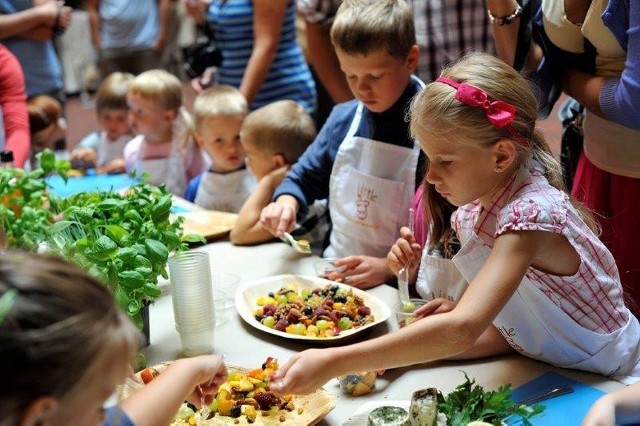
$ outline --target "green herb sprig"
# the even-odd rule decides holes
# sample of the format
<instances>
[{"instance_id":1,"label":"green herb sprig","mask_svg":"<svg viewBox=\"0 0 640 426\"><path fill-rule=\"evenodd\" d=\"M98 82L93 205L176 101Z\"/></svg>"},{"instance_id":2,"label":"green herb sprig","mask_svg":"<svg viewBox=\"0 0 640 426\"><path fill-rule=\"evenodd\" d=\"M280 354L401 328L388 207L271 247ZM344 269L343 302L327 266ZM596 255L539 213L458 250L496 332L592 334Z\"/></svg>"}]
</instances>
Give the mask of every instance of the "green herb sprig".
<instances>
[{"instance_id":1,"label":"green herb sprig","mask_svg":"<svg viewBox=\"0 0 640 426\"><path fill-rule=\"evenodd\" d=\"M530 418L543 412L545 407L541 405L528 406L511 401L511 384L502 385L497 391L485 391L481 386L476 384L475 379L470 379L464 371L465 381L453 391L445 396L438 392L438 411L444 413L448 420L448 425L455 426L464 426L473 421L484 421L497 426L504 425L503 421L508 417L519 416L525 426L531 426Z\"/></svg>"}]
</instances>

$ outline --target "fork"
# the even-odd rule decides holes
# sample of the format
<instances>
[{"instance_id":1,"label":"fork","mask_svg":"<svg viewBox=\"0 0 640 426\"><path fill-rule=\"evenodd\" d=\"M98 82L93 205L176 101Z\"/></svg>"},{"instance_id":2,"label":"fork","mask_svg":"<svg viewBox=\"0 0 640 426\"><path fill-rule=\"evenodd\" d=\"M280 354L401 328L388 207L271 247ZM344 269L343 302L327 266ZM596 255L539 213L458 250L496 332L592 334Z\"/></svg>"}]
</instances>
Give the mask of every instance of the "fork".
<instances>
[{"instance_id":1,"label":"fork","mask_svg":"<svg viewBox=\"0 0 640 426\"><path fill-rule=\"evenodd\" d=\"M297 240L289 233L286 231L280 239L290 245L296 251L300 253L307 254L311 254L312 252L311 248L307 240Z\"/></svg>"},{"instance_id":2,"label":"fork","mask_svg":"<svg viewBox=\"0 0 640 426\"><path fill-rule=\"evenodd\" d=\"M399 295L400 301L405 305L410 304L410 298L408 284L408 262L399 270L397 275L398 279L398 283ZM414 209L410 207L409 212L409 227L412 233L414 232Z\"/></svg>"}]
</instances>

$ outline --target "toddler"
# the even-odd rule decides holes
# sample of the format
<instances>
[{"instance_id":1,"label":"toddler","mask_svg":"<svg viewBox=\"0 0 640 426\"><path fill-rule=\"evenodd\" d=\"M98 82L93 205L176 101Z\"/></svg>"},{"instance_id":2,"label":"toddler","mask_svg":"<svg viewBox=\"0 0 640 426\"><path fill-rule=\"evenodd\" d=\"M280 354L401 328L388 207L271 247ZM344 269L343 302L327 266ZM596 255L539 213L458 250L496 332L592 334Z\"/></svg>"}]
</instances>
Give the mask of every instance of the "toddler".
<instances>
[{"instance_id":1,"label":"toddler","mask_svg":"<svg viewBox=\"0 0 640 426\"><path fill-rule=\"evenodd\" d=\"M279 185L290 168L298 159L315 138L316 134L313 120L301 105L291 100L284 100L271 103L250 113L246 118L241 129L240 136L248 168L258 181L257 186L242 207L230 235L233 244L253 244L270 240L274 236L260 224L260 211L271 201L275 188ZM324 212L324 208L315 208L313 214L305 220L300 228L300 232L308 231L310 222L318 222L318 217Z\"/></svg>"},{"instance_id":2,"label":"toddler","mask_svg":"<svg viewBox=\"0 0 640 426\"><path fill-rule=\"evenodd\" d=\"M133 136L130 131L128 119L127 92L129 85L134 78L133 74L116 72L108 76L101 85L96 96L96 106L97 120L101 131L94 132L82 139L72 152L70 159L74 168L96 168L98 173L124 173L125 169L123 154L125 146Z\"/></svg>"},{"instance_id":3,"label":"toddler","mask_svg":"<svg viewBox=\"0 0 640 426\"><path fill-rule=\"evenodd\" d=\"M237 213L255 186L255 180L245 167L244 151L240 142L240 129L248 110L248 104L239 90L231 86L221 85L206 90L198 95L194 103L195 139L199 147L212 163L210 169L190 180L183 197L206 209Z\"/></svg>"},{"instance_id":4,"label":"toddler","mask_svg":"<svg viewBox=\"0 0 640 426\"><path fill-rule=\"evenodd\" d=\"M125 167L129 173L135 170L137 174L148 173L148 183L156 185L164 184L170 192L179 196L183 195L189 180L202 172L204 165L202 156L193 139L193 124L190 116L183 106L182 84L176 77L164 70L150 70L136 76L130 84L127 93L127 103L129 107L130 126L137 136L127 143L124 152Z\"/></svg>"},{"instance_id":5,"label":"toddler","mask_svg":"<svg viewBox=\"0 0 640 426\"><path fill-rule=\"evenodd\" d=\"M56 141L64 138L67 126L66 120L62 116L62 106L60 102L51 96L45 95L38 95L28 100L27 105L31 138L31 152L29 160L25 165L25 170L33 169L38 167L38 161L35 155L46 149L54 149Z\"/></svg>"}]
</instances>

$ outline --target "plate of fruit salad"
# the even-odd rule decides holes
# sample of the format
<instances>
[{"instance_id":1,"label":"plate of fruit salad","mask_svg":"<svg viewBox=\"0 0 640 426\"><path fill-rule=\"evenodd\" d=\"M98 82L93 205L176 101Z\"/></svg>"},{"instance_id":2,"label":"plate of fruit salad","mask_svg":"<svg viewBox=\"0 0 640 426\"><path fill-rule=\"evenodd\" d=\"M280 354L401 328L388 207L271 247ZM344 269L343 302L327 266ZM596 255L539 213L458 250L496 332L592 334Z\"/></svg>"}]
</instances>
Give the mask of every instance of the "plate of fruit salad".
<instances>
[{"instance_id":1,"label":"plate of fruit salad","mask_svg":"<svg viewBox=\"0 0 640 426\"><path fill-rule=\"evenodd\" d=\"M317 342L329 344L341 342L378 324L385 322L390 317L390 308L376 297L360 289L344 284L313 276L295 275L279 275L245 283L236 291L235 302L239 314L249 325L271 334L291 339Z\"/></svg>"}]
</instances>

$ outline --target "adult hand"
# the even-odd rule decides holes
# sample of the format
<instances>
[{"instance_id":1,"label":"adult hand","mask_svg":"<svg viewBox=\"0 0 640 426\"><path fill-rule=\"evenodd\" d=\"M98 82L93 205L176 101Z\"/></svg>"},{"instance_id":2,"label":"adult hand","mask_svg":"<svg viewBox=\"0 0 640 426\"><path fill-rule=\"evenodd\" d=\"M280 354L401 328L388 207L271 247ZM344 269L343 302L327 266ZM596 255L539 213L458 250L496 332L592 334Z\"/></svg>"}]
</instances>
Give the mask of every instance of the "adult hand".
<instances>
[{"instance_id":1,"label":"adult hand","mask_svg":"<svg viewBox=\"0 0 640 426\"><path fill-rule=\"evenodd\" d=\"M330 273L327 278L338 281L341 281L354 287L365 289L379 285L388 281L393 278L393 274L387 264L386 258L378 258L370 256L357 255L342 258L335 261L335 267L343 267L342 272Z\"/></svg>"},{"instance_id":2,"label":"adult hand","mask_svg":"<svg viewBox=\"0 0 640 426\"><path fill-rule=\"evenodd\" d=\"M313 392L324 385L329 380L333 377L330 371L331 361L330 351L327 349L309 349L293 356L282 366L270 376L270 391L279 396L290 394L308 394Z\"/></svg>"},{"instance_id":3,"label":"adult hand","mask_svg":"<svg viewBox=\"0 0 640 426\"><path fill-rule=\"evenodd\" d=\"M276 201L271 203L264 208L260 215L260 221L263 226L276 237L281 237L285 232L289 232L295 229L297 209L298 205L297 201L294 197L287 195L279 196Z\"/></svg>"},{"instance_id":4,"label":"adult hand","mask_svg":"<svg viewBox=\"0 0 640 426\"><path fill-rule=\"evenodd\" d=\"M183 3L188 14L193 19L196 24L202 24L206 22L206 13L209 6L211 2L206 0L184 0Z\"/></svg>"},{"instance_id":5,"label":"adult hand","mask_svg":"<svg viewBox=\"0 0 640 426\"><path fill-rule=\"evenodd\" d=\"M419 263L422 252L422 248L420 244L418 244L411 230L407 227L402 227L400 231L401 236L391 248L387 256L388 265L393 274L397 274L400 269L408 265L411 270L415 269Z\"/></svg>"}]
</instances>

